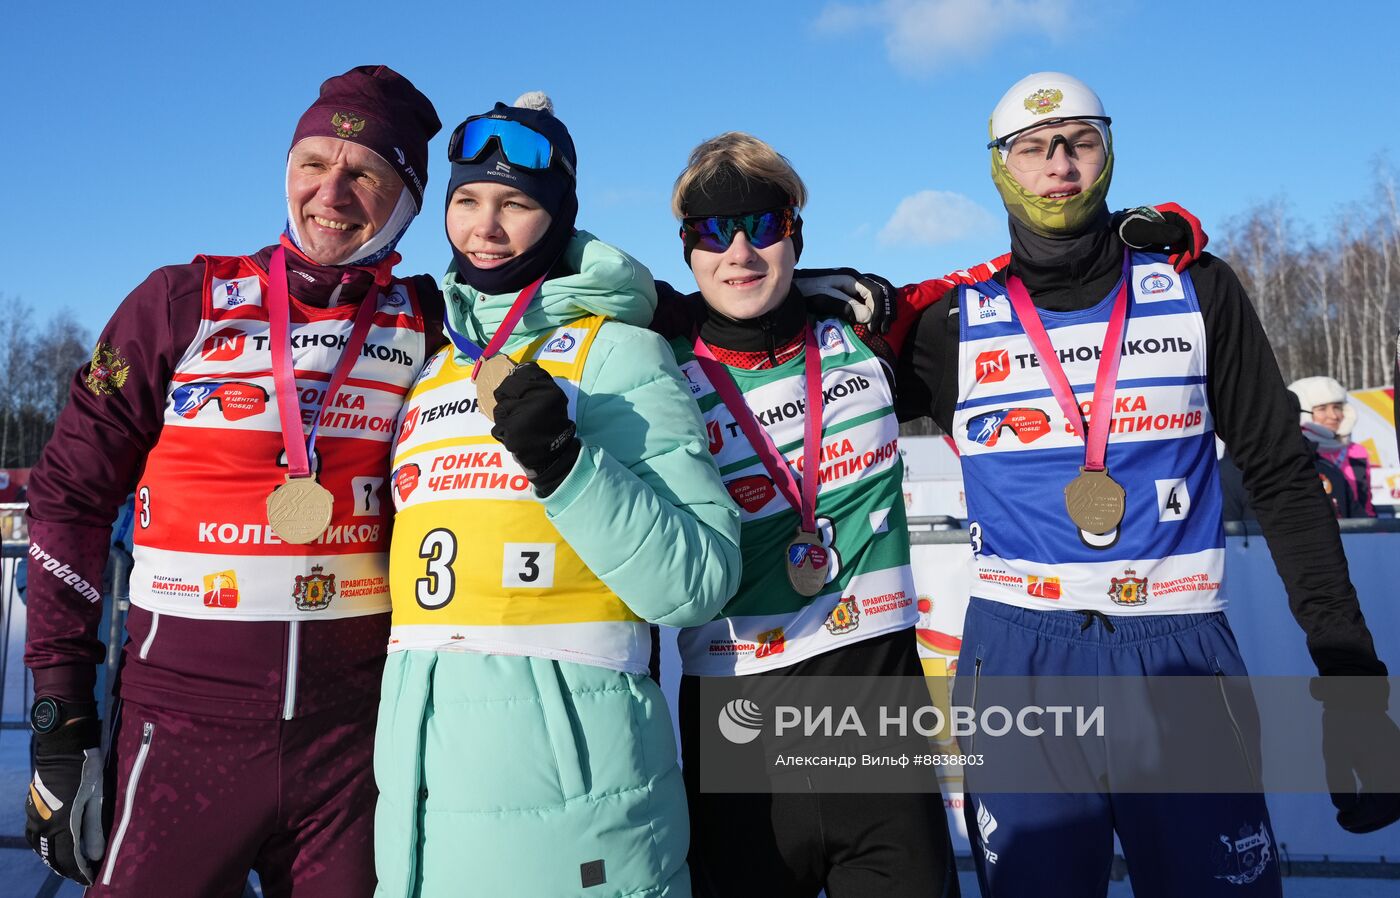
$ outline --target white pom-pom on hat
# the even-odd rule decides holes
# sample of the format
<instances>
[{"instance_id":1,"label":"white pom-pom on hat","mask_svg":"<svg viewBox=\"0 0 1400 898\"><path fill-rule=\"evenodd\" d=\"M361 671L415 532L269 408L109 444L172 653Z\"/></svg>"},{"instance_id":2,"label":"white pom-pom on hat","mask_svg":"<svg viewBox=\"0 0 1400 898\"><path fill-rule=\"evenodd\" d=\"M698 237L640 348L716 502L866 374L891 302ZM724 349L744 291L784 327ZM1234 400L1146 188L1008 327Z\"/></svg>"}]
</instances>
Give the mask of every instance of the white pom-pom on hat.
<instances>
[{"instance_id":1,"label":"white pom-pom on hat","mask_svg":"<svg viewBox=\"0 0 1400 898\"><path fill-rule=\"evenodd\" d=\"M519 108L542 110L552 115L554 114L554 104L548 95L541 91L528 91L517 98L512 105Z\"/></svg>"}]
</instances>

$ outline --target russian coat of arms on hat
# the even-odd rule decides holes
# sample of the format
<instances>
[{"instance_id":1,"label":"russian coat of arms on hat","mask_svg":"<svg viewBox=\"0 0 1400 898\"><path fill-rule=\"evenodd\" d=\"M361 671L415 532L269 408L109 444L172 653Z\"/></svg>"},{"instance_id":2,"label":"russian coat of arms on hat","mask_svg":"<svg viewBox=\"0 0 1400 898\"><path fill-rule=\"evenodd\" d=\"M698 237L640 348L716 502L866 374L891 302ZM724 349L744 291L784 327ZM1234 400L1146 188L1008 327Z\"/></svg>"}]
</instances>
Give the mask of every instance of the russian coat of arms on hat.
<instances>
[{"instance_id":1,"label":"russian coat of arms on hat","mask_svg":"<svg viewBox=\"0 0 1400 898\"><path fill-rule=\"evenodd\" d=\"M1056 110L1064 99L1063 91L1055 88L1044 88L1034 92L1025 99L1024 104L1026 109L1034 115L1040 115L1047 114Z\"/></svg>"},{"instance_id":2,"label":"russian coat of arms on hat","mask_svg":"<svg viewBox=\"0 0 1400 898\"><path fill-rule=\"evenodd\" d=\"M364 118L348 113L337 112L332 115L331 124L336 130L338 137L347 138L357 137L366 125Z\"/></svg>"}]
</instances>

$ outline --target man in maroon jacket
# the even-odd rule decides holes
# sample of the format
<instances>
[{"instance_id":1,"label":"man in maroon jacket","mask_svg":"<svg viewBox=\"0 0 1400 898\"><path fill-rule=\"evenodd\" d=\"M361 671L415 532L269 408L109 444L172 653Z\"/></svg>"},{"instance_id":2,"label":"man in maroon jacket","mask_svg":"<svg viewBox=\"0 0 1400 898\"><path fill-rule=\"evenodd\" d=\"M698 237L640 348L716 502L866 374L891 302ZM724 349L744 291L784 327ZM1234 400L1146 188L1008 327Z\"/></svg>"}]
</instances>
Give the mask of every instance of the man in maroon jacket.
<instances>
[{"instance_id":1,"label":"man in maroon jacket","mask_svg":"<svg viewBox=\"0 0 1400 898\"><path fill-rule=\"evenodd\" d=\"M441 126L429 100L387 66L365 66L328 80L295 129L287 166L288 226L278 243L246 256L199 256L192 263L159 268L125 300L100 335L91 363L76 373L67 405L31 477L28 665L34 675L34 773L26 801L27 839L54 870L92 888L89 895L239 895L250 868L258 870L267 894L368 896L373 892L371 746L388 628L387 545L392 508L386 490L389 442L401 399L440 339L441 301L430 279L393 277L394 246L421 207L429 140ZM96 636L110 523L130 492L137 494L131 609L105 770L94 694L95 666L105 655Z\"/></svg>"}]
</instances>

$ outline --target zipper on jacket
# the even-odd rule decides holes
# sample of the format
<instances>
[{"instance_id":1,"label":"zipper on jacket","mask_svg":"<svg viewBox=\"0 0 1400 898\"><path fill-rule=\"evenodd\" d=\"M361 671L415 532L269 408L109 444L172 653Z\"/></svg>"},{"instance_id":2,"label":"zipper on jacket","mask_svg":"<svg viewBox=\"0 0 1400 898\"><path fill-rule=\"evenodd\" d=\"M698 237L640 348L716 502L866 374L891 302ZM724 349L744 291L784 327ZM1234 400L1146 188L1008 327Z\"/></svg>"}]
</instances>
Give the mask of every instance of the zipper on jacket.
<instances>
[{"instance_id":1,"label":"zipper on jacket","mask_svg":"<svg viewBox=\"0 0 1400 898\"><path fill-rule=\"evenodd\" d=\"M152 612L151 626L147 636L143 641L140 648L138 656L140 660L146 660L156 637L160 620L160 612Z\"/></svg>"},{"instance_id":2,"label":"zipper on jacket","mask_svg":"<svg viewBox=\"0 0 1400 898\"><path fill-rule=\"evenodd\" d=\"M299 659L299 621L293 621L289 622L287 661L285 673L283 719L290 720L294 717L296 697L298 663Z\"/></svg>"},{"instance_id":3,"label":"zipper on jacket","mask_svg":"<svg viewBox=\"0 0 1400 898\"><path fill-rule=\"evenodd\" d=\"M131 769L124 798L124 805L120 822L109 843L105 869L101 881L103 885L110 885L115 864L131 817L134 801L142 772L153 738L154 724L148 721L144 723L140 748Z\"/></svg>"}]
</instances>

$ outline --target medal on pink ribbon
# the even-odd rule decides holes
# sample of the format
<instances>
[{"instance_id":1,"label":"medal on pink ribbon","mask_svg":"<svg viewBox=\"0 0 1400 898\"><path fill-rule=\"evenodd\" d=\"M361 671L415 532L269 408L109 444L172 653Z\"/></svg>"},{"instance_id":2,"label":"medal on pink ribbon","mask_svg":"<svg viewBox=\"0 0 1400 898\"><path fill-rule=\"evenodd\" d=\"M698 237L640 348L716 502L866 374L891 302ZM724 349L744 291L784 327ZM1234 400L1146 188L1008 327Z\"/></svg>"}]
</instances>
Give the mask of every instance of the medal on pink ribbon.
<instances>
[{"instance_id":1,"label":"medal on pink ribbon","mask_svg":"<svg viewBox=\"0 0 1400 898\"><path fill-rule=\"evenodd\" d=\"M337 362L320 403L316 407L310 434L304 433L290 337L290 303L287 282L285 249L279 245L273 252L269 265L269 290L268 303L272 368L280 426L288 463L286 479L267 496L266 507L268 524L282 541L293 544L307 544L321 536L329 525L333 514L334 498L331 492L317 482L317 475L310 467L323 408L330 406L361 352L377 306L380 289L387 280L392 261L376 270L375 284L361 302L347 343Z\"/></svg>"},{"instance_id":2,"label":"medal on pink ribbon","mask_svg":"<svg viewBox=\"0 0 1400 898\"><path fill-rule=\"evenodd\" d=\"M1067 376L1036 308L1020 279L1012 275L1007 280L1008 297L1034 348L1049 385L1073 432L1086 442L1085 461L1078 474L1064 489L1066 511L1084 543L1095 548L1108 548L1116 543L1126 509L1125 489L1110 476L1106 463L1106 454L1128 305L1130 254L1125 250L1122 278L1114 299L1097 369L1089 419L1087 427Z\"/></svg>"},{"instance_id":3,"label":"medal on pink ribbon","mask_svg":"<svg viewBox=\"0 0 1400 898\"><path fill-rule=\"evenodd\" d=\"M819 594L831 575L831 550L822 543L815 517L823 407L820 355L810 323L804 329L804 366L806 401L803 454L803 476L800 484L770 435L759 423L730 374L698 335L694 341L694 349L699 363L725 406L733 416L781 495L800 514L797 534L787 546L783 563L789 583L797 594L809 597Z\"/></svg>"},{"instance_id":4,"label":"medal on pink ribbon","mask_svg":"<svg viewBox=\"0 0 1400 898\"><path fill-rule=\"evenodd\" d=\"M452 326L449 313L444 319L445 329L449 338L457 349L474 362L472 376L477 392L477 409L493 423L496 404L495 391L519 365L501 351L546 277L542 276L522 289L484 349Z\"/></svg>"}]
</instances>

